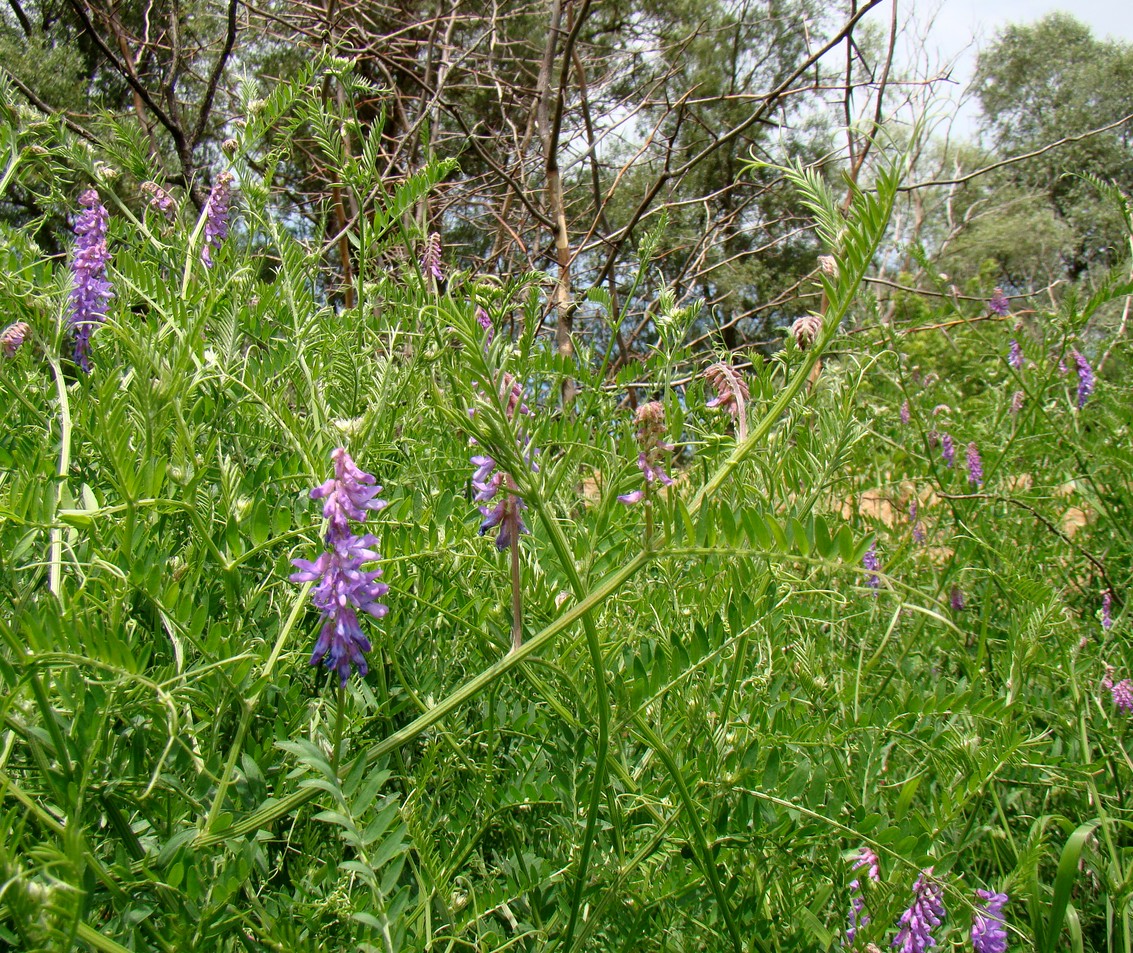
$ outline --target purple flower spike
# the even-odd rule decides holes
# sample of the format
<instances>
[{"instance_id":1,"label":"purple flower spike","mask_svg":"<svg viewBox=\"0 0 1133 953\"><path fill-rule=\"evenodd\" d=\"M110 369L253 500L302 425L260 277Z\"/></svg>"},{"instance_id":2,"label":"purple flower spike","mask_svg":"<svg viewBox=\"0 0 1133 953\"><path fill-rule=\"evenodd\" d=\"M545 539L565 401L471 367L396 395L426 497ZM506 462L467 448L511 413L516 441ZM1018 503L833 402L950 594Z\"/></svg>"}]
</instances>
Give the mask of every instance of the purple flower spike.
<instances>
[{"instance_id":1,"label":"purple flower spike","mask_svg":"<svg viewBox=\"0 0 1133 953\"><path fill-rule=\"evenodd\" d=\"M210 192L205 208L205 238L201 253L201 259L207 267L211 267L213 263L211 255L213 249L218 249L227 237L228 233L232 175L228 171L221 173Z\"/></svg>"},{"instance_id":2,"label":"purple flower spike","mask_svg":"<svg viewBox=\"0 0 1133 953\"><path fill-rule=\"evenodd\" d=\"M1025 398L1025 393L1021 389L1013 394L1010 410L1013 415L1017 415L1021 410L1023 406Z\"/></svg>"},{"instance_id":3,"label":"purple flower spike","mask_svg":"<svg viewBox=\"0 0 1133 953\"><path fill-rule=\"evenodd\" d=\"M1113 627L1112 610L1112 592L1108 589L1103 593L1102 604L1102 615L1101 622L1103 629L1107 630Z\"/></svg>"},{"instance_id":4,"label":"purple flower spike","mask_svg":"<svg viewBox=\"0 0 1133 953\"><path fill-rule=\"evenodd\" d=\"M976 442L970 442L967 448L967 463L969 474L969 481L971 485L978 488L983 484L983 468Z\"/></svg>"},{"instance_id":5,"label":"purple flower spike","mask_svg":"<svg viewBox=\"0 0 1133 953\"><path fill-rule=\"evenodd\" d=\"M70 323L74 338L74 361L86 372L90 372L89 343L94 326L105 321L108 302L113 296L110 285L106 278L106 268L110 258L107 246L108 213L94 189L89 189L79 198L79 203L85 210L79 216L73 229L77 237L75 254L72 263L72 290L70 294Z\"/></svg>"},{"instance_id":6,"label":"purple flower spike","mask_svg":"<svg viewBox=\"0 0 1133 953\"><path fill-rule=\"evenodd\" d=\"M478 534L484 535L494 528L500 527L495 543L501 552L510 547L519 536L530 532L521 516L527 505L516 493L517 487L511 474L498 468L496 460L489 455L477 453L469 459L475 468L471 482L475 493L473 499L478 505L483 518ZM514 421L517 415L529 415L533 412L522 402L522 389L514 377L506 373L502 377L500 391L501 401L506 400L505 411L509 420ZM535 460L539 450L531 446L530 438L521 433L517 437L518 447L531 471L538 474L540 468ZM494 507L486 505L495 501ZM469 412L474 414L475 408L471 408Z\"/></svg>"},{"instance_id":7,"label":"purple flower spike","mask_svg":"<svg viewBox=\"0 0 1133 953\"><path fill-rule=\"evenodd\" d=\"M880 585L880 580L877 574L880 569L880 562L876 550L876 543L871 543L870 547L863 556L862 561L863 566L869 574L867 581L868 585L876 591Z\"/></svg>"},{"instance_id":8,"label":"purple flower spike","mask_svg":"<svg viewBox=\"0 0 1133 953\"><path fill-rule=\"evenodd\" d=\"M856 878L849 885L851 892L850 911L846 935L846 946L852 946L859 928L868 925L870 918L864 911L865 903L862 893L860 880ZM865 867L868 878L875 883L880 881L879 861L876 854L868 847L863 847L851 868L857 870Z\"/></svg>"},{"instance_id":9,"label":"purple flower spike","mask_svg":"<svg viewBox=\"0 0 1133 953\"><path fill-rule=\"evenodd\" d=\"M1006 316L1010 310L1009 302L1002 289L997 287L994 291L993 295L988 304L989 310L993 313L1000 316Z\"/></svg>"},{"instance_id":10,"label":"purple flower spike","mask_svg":"<svg viewBox=\"0 0 1133 953\"><path fill-rule=\"evenodd\" d=\"M521 516L522 510L526 508L522 500L513 494L515 486L508 474L497 469L496 461L488 455L474 455L470 461L476 468L472 478L472 486L476 492L473 498L480 506L480 512L484 518L479 529L479 536L498 526L500 530L496 540L496 546L501 552L509 547L513 538L529 532ZM494 507L487 506L493 499L497 501Z\"/></svg>"},{"instance_id":11,"label":"purple flower spike","mask_svg":"<svg viewBox=\"0 0 1133 953\"><path fill-rule=\"evenodd\" d=\"M957 586L952 586L950 597L950 602L952 610L956 612L964 611L965 603L964 594L961 588Z\"/></svg>"},{"instance_id":12,"label":"purple flower spike","mask_svg":"<svg viewBox=\"0 0 1133 953\"><path fill-rule=\"evenodd\" d=\"M1012 339L1010 345L1008 360L1011 366L1017 370L1021 370L1024 363L1024 359L1021 347L1016 339Z\"/></svg>"},{"instance_id":13,"label":"purple flower spike","mask_svg":"<svg viewBox=\"0 0 1133 953\"><path fill-rule=\"evenodd\" d=\"M1125 679L1109 686L1109 688L1114 705L1119 709L1128 712L1133 712L1133 681Z\"/></svg>"},{"instance_id":14,"label":"purple flower spike","mask_svg":"<svg viewBox=\"0 0 1133 953\"><path fill-rule=\"evenodd\" d=\"M1008 901L1008 895L980 889L975 892L977 896L984 904L974 909L972 922L971 937L974 953L1005 953L1007 946L1007 934L1002 913Z\"/></svg>"},{"instance_id":15,"label":"purple flower spike","mask_svg":"<svg viewBox=\"0 0 1133 953\"><path fill-rule=\"evenodd\" d=\"M0 352L7 358L12 358L23 344L26 337L30 332L30 326L25 322L17 322L8 326L0 335Z\"/></svg>"},{"instance_id":16,"label":"purple flower spike","mask_svg":"<svg viewBox=\"0 0 1133 953\"><path fill-rule=\"evenodd\" d=\"M358 469L344 448L337 448L331 454L336 475L310 492L311 499L325 499L323 513L328 522L326 537L327 549L314 561L296 559L291 561L298 571L289 578L296 583L317 582L311 592L312 602L323 614L325 620L310 660L312 667L324 661L327 668L339 674L341 687L345 685L354 666L362 677L369 671L364 653L371 651L371 643L362 631L358 613L363 611L380 620L389 608L377 601L388 592L388 585L377 581L382 573L380 568L368 571L362 569L363 564L375 562L379 557L375 549L378 540L370 534L354 535L349 521L364 522L368 512L382 508L386 502L375 498L381 490L373 476Z\"/></svg>"},{"instance_id":17,"label":"purple flower spike","mask_svg":"<svg viewBox=\"0 0 1133 953\"><path fill-rule=\"evenodd\" d=\"M914 897L913 902L900 918L900 930L890 946L901 949L901 953L924 953L929 947L937 945L930 932L941 923L945 913L942 898L942 886L932 880L932 868L927 868L922 873L914 885Z\"/></svg>"},{"instance_id":18,"label":"purple flower spike","mask_svg":"<svg viewBox=\"0 0 1133 953\"><path fill-rule=\"evenodd\" d=\"M490 315L483 307L478 306L475 315L477 322L486 332L486 348L492 344L495 332Z\"/></svg>"},{"instance_id":19,"label":"purple flower spike","mask_svg":"<svg viewBox=\"0 0 1133 953\"><path fill-rule=\"evenodd\" d=\"M910 420L910 409L909 402L905 399L900 408L900 418L902 425L908 426Z\"/></svg>"},{"instance_id":20,"label":"purple flower spike","mask_svg":"<svg viewBox=\"0 0 1133 953\"><path fill-rule=\"evenodd\" d=\"M955 454L955 446L952 437L947 433L943 433L941 437L942 457L947 467L951 468L954 466Z\"/></svg>"},{"instance_id":21,"label":"purple flower spike","mask_svg":"<svg viewBox=\"0 0 1133 953\"><path fill-rule=\"evenodd\" d=\"M1076 363L1079 381L1077 395L1077 406L1079 410L1083 408L1094 389L1095 379L1093 370L1085 357L1079 351L1073 350L1072 355Z\"/></svg>"}]
</instances>

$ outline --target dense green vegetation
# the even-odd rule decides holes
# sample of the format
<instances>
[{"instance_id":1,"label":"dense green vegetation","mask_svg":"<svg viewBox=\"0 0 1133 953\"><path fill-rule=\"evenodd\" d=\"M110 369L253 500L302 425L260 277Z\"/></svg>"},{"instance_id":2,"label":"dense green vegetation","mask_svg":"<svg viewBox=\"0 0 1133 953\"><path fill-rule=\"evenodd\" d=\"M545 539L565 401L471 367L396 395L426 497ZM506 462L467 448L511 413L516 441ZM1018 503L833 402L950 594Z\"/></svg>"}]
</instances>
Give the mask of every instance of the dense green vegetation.
<instances>
[{"instance_id":1,"label":"dense green vegetation","mask_svg":"<svg viewBox=\"0 0 1133 953\"><path fill-rule=\"evenodd\" d=\"M11 4L0 49L35 38L42 59L6 57L0 90L3 338L0 342L0 945L21 950L854 950L946 948L1007 949L1133 951L1130 724L1133 690L1126 596L1133 571L1133 400L1126 380L1133 206L1122 188L1130 155L1113 80L1131 55L1058 17L1007 32L980 63L992 147L952 146L881 121L855 125L840 161L817 161L845 130L797 105L802 131L774 139L741 93L794 81L810 49L786 43L757 63L735 52L731 87L709 68L740 40L785 29L767 10L720 3L704 18L674 2L637 19L575 10L580 64L605 63L620 29L674 44L594 86L569 146L642 87L688 93L687 115L649 99L636 158L633 137L563 164L564 203L531 184L553 141L531 125L543 159L507 169L453 117L516 126L517 104L479 101L506 74L521 88L547 35L543 12L517 10L497 35L516 60L470 87L433 62L420 82L453 95L422 124L365 57L324 54L272 32L232 48L262 79L228 80L224 8L200 4L187 92L136 100L77 17L80 4ZM1009 118L1041 111L1036 70L1046 64L1049 89L1097 87L1104 110L1083 121L1073 98L1030 127ZM168 49L152 36L133 81L159 83ZM1064 136L1085 151L1000 162ZM863 32L847 90L885 41ZM169 108L207 97L213 63L222 113ZM994 893L1009 898L998 917L973 920ZM571 260L559 258L554 215L562 212ZM654 130L672 133L662 156L641 145ZM690 163L660 199L650 183ZM302 8L266 5L277 27ZM725 151L709 144L751 119ZM1057 61L1063 32L1078 52Z\"/></svg>"}]
</instances>

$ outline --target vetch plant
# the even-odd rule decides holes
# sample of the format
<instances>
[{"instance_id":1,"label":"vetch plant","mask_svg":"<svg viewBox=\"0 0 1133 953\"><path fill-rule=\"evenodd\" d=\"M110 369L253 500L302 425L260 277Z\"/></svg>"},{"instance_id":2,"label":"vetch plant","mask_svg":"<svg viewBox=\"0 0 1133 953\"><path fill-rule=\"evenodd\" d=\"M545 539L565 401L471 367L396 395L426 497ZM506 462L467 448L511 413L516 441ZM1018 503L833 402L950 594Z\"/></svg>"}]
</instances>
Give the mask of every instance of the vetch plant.
<instances>
[{"instance_id":1,"label":"vetch plant","mask_svg":"<svg viewBox=\"0 0 1133 953\"><path fill-rule=\"evenodd\" d=\"M880 584L880 577L877 575L880 570L880 561L876 549L876 542L873 542L865 553L862 558L862 563L868 574L867 583L874 591L875 596Z\"/></svg>"},{"instance_id":2,"label":"vetch plant","mask_svg":"<svg viewBox=\"0 0 1133 953\"><path fill-rule=\"evenodd\" d=\"M353 665L363 677L369 672L365 654L371 650L371 643L362 630L358 614L361 610L380 620L389 608L378 601L388 590L388 585L377 581L382 574L381 568L367 571L361 567L377 560L376 537L370 534L358 535L353 532L351 522L364 523L369 512L381 509L386 503L377 498L382 489L371 475L360 470L343 447L331 453L335 475L309 493L312 499L324 499L323 515L327 522L325 538L328 549L314 561L295 559L292 564L299 570L289 578L296 583L317 582L310 597L325 619L310 659L312 667L324 661L327 668L338 674L341 687L345 687Z\"/></svg>"},{"instance_id":3,"label":"vetch plant","mask_svg":"<svg viewBox=\"0 0 1133 953\"><path fill-rule=\"evenodd\" d=\"M1005 953L1007 946L1007 934L1003 917L1003 910L1008 901L1008 895L1001 893L979 889L975 892L980 903L974 910L971 929L971 940L975 953Z\"/></svg>"},{"instance_id":4,"label":"vetch plant","mask_svg":"<svg viewBox=\"0 0 1133 953\"><path fill-rule=\"evenodd\" d=\"M931 933L942 921L945 915L942 885L933 880L933 868L923 870L915 883L913 901L900 918L900 928L891 945L903 953L924 953L928 948L937 945Z\"/></svg>"},{"instance_id":5,"label":"vetch plant","mask_svg":"<svg viewBox=\"0 0 1133 953\"><path fill-rule=\"evenodd\" d=\"M983 485L983 471L982 462L979 453L977 444L974 441L969 443L966 452L969 481L972 486L978 488Z\"/></svg>"},{"instance_id":6,"label":"vetch plant","mask_svg":"<svg viewBox=\"0 0 1133 953\"><path fill-rule=\"evenodd\" d=\"M858 930L871 922L870 916L865 913L865 901L860 877L856 877L849 884L851 895L847 929L845 933L846 945L853 946ZM853 871L865 869L865 878L875 883L880 882L880 866L878 857L869 847L862 847L852 866Z\"/></svg>"},{"instance_id":7,"label":"vetch plant","mask_svg":"<svg viewBox=\"0 0 1133 953\"><path fill-rule=\"evenodd\" d=\"M159 212L170 222L175 220L177 213L177 203L173 196L155 182L147 181L141 185L141 190L149 196L148 206L152 209Z\"/></svg>"},{"instance_id":8,"label":"vetch plant","mask_svg":"<svg viewBox=\"0 0 1133 953\"><path fill-rule=\"evenodd\" d=\"M1108 665L1101 686L1110 692L1114 706L1126 712L1133 712L1133 680L1123 679L1115 683L1113 677L1114 669Z\"/></svg>"},{"instance_id":9,"label":"vetch plant","mask_svg":"<svg viewBox=\"0 0 1133 953\"><path fill-rule=\"evenodd\" d=\"M94 189L87 189L78 200L83 209L75 223L76 247L71 266L72 276L72 289L70 296L69 321L74 343L73 354L75 363L85 372L91 372L89 356L90 339L94 327L106 321L108 303L113 296L107 276L107 267L110 257L107 245L108 213Z\"/></svg>"},{"instance_id":10,"label":"vetch plant","mask_svg":"<svg viewBox=\"0 0 1133 953\"><path fill-rule=\"evenodd\" d=\"M1075 349L1071 352L1077 368L1078 376L1077 407L1080 411L1084 407L1094 389L1095 383L1094 371L1085 356Z\"/></svg>"},{"instance_id":11,"label":"vetch plant","mask_svg":"<svg viewBox=\"0 0 1133 953\"><path fill-rule=\"evenodd\" d=\"M211 190L205 206L204 240L201 250L201 258L206 267L213 267L212 252L220 247L228 236L231 194L232 174L226 170L220 174Z\"/></svg>"},{"instance_id":12,"label":"vetch plant","mask_svg":"<svg viewBox=\"0 0 1133 953\"><path fill-rule=\"evenodd\" d=\"M522 586L519 547L519 537L530 532L521 515L526 508L513 474L499 464L495 457L485 451L473 454L470 461L475 468L471 481L475 494L473 499L478 505L483 519L479 528L479 536L498 528L495 541L496 549L510 553L510 578L512 593L512 650L517 650L523 642L522 611ZM497 395L506 421L513 426L518 417L533 414L524 402L521 385L511 374L504 372L500 378L500 390ZM518 453L531 473L539 473L536 458L538 452L527 435L521 431L515 435ZM483 391L477 386L481 404L487 403ZM472 406L468 412L475 418L477 408Z\"/></svg>"}]
</instances>

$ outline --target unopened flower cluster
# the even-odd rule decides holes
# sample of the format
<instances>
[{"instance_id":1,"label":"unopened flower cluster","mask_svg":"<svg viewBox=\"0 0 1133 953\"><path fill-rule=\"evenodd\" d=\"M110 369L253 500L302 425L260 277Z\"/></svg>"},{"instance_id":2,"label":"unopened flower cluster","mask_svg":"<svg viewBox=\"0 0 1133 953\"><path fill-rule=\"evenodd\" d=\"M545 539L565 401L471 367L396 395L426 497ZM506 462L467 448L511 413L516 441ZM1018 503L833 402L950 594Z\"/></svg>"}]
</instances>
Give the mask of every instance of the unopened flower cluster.
<instances>
[{"instance_id":1,"label":"unopened flower cluster","mask_svg":"<svg viewBox=\"0 0 1133 953\"><path fill-rule=\"evenodd\" d=\"M706 402L705 406L709 408L719 408L725 410L734 417L741 416L746 402L750 397L748 385L741 375L731 365L724 362L717 362L704 370L704 377L715 389L717 395Z\"/></svg>"},{"instance_id":2,"label":"unopened flower cluster","mask_svg":"<svg viewBox=\"0 0 1133 953\"><path fill-rule=\"evenodd\" d=\"M666 431L664 405L658 401L651 401L639 406L634 417L637 428L636 438L640 448L637 464L644 477L647 488L657 481L667 486L673 483L660 461L663 453L674 451L675 447L663 439ZM619 501L627 505L632 505L641 501L647 492L644 487L618 496Z\"/></svg>"},{"instance_id":3,"label":"unopened flower cluster","mask_svg":"<svg viewBox=\"0 0 1133 953\"><path fill-rule=\"evenodd\" d=\"M20 321L9 325L0 335L0 352L7 358L12 358L23 344L25 339L30 332L30 326L25 322Z\"/></svg>"}]
</instances>

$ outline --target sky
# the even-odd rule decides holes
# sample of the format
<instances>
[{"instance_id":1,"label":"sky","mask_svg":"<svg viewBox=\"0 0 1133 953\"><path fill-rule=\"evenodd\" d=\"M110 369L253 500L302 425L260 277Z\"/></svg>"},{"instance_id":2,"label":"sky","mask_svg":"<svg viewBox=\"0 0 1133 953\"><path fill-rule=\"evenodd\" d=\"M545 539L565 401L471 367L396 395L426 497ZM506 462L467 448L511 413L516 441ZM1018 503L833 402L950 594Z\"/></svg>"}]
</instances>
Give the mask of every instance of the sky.
<instances>
[{"instance_id":1,"label":"sky","mask_svg":"<svg viewBox=\"0 0 1133 953\"><path fill-rule=\"evenodd\" d=\"M952 77L959 84L953 88L957 97L971 77L975 64L976 44L984 46L993 41L998 31L1008 24L1033 22L1054 11L1064 11L1090 26L1095 36L1133 43L1133 3L1128 0L1042 0L899 0L899 17L904 21L911 20L910 26L915 35L923 35L930 20L932 25L927 30L927 50L935 52L934 61L940 63L955 61ZM979 113L974 103L959 107L957 132L973 129ZM883 6L876 12L879 23L888 18L890 11Z\"/></svg>"}]
</instances>

